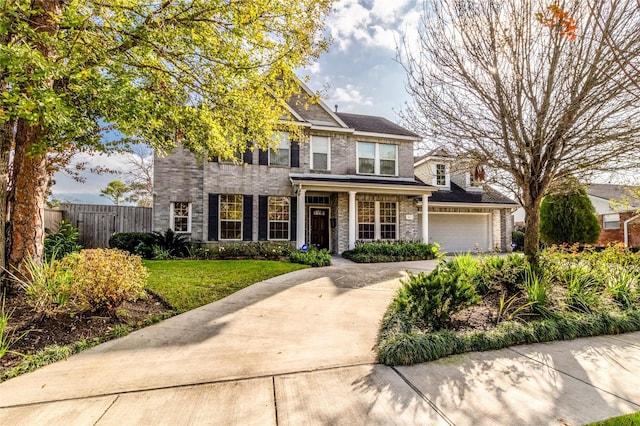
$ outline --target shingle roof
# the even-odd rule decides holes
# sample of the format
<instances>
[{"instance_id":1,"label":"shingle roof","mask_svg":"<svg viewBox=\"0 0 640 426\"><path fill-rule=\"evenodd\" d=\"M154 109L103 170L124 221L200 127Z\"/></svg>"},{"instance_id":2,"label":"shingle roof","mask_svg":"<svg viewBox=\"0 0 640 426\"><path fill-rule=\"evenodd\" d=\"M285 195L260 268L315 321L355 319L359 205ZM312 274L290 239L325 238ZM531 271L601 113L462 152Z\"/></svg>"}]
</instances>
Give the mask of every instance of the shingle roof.
<instances>
[{"instance_id":1,"label":"shingle roof","mask_svg":"<svg viewBox=\"0 0 640 426\"><path fill-rule=\"evenodd\" d=\"M440 189L432 194L429 199L429 203L467 203L490 204L506 204L516 206L519 204L518 203L487 186L483 190L482 192L470 192L466 191L455 183L451 182L450 185L451 190Z\"/></svg>"},{"instance_id":2,"label":"shingle roof","mask_svg":"<svg viewBox=\"0 0 640 426\"><path fill-rule=\"evenodd\" d=\"M338 117L348 126L358 131L374 133L378 133L413 137L420 138L420 136L382 117L347 113L337 113Z\"/></svg>"},{"instance_id":3,"label":"shingle roof","mask_svg":"<svg viewBox=\"0 0 640 426\"><path fill-rule=\"evenodd\" d=\"M619 202L628 202L632 207L636 207L640 206L640 187L636 186L605 184L592 184L587 187L587 194L596 197L606 200L615 200Z\"/></svg>"}]
</instances>

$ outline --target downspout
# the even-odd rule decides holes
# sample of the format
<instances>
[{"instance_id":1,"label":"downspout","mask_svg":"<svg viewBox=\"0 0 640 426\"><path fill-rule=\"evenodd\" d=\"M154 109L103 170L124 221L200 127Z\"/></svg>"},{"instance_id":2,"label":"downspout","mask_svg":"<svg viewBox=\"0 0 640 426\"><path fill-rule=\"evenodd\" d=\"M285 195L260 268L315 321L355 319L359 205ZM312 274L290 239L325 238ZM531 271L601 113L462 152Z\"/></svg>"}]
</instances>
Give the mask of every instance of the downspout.
<instances>
[{"instance_id":1,"label":"downspout","mask_svg":"<svg viewBox=\"0 0 640 426\"><path fill-rule=\"evenodd\" d=\"M623 225L624 239L624 243L625 247L629 247L628 240L629 240L628 233L628 223L640 217L640 214L632 217L624 221Z\"/></svg>"}]
</instances>

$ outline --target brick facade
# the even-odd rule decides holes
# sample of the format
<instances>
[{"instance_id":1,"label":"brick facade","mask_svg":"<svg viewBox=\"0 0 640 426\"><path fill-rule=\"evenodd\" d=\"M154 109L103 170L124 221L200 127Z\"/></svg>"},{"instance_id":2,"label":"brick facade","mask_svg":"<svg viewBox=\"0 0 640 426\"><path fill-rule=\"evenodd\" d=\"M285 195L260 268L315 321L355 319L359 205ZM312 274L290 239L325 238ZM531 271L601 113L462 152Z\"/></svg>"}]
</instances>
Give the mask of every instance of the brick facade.
<instances>
[{"instance_id":1,"label":"brick facade","mask_svg":"<svg viewBox=\"0 0 640 426\"><path fill-rule=\"evenodd\" d=\"M620 225L618 229L604 229L603 224L603 215L599 215L598 218L601 230L597 245L600 246L605 246L609 244L624 243L624 222L631 218L635 217L638 214L635 212L620 212ZM628 223L628 247L640 247L640 217L639 217Z\"/></svg>"}]
</instances>

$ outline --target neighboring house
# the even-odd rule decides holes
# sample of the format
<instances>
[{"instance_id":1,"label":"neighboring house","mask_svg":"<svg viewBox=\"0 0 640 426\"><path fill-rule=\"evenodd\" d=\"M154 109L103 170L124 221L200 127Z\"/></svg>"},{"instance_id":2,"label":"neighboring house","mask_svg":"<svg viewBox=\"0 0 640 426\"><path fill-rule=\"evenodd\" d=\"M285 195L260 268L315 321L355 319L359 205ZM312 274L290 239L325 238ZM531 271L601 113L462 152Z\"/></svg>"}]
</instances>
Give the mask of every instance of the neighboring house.
<instances>
[{"instance_id":1,"label":"neighboring house","mask_svg":"<svg viewBox=\"0 0 640 426\"><path fill-rule=\"evenodd\" d=\"M483 170L475 167L470 163L465 164L450 157L441 149L415 159L415 177L439 189L428 198L428 216L429 242L438 242L446 252L490 251L494 250L503 252L509 249L512 241L513 221L512 213L519 207L516 202L504 196L481 182Z\"/></svg>"},{"instance_id":2,"label":"neighboring house","mask_svg":"<svg viewBox=\"0 0 640 426\"><path fill-rule=\"evenodd\" d=\"M601 229L597 245L606 245L612 243L624 243L627 247L640 247L640 187L608 184L592 184L587 187L587 193L597 213Z\"/></svg>"},{"instance_id":3,"label":"neighboring house","mask_svg":"<svg viewBox=\"0 0 640 426\"><path fill-rule=\"evenodd\" d=\"M297 248L307 243L339 254L354 246L356 241L395 240L450 241L450 234L465 234L484 237L471 240L460 237L465 243L450 247L472 252L476 241L481 249L507 248L510 241L509 221L505 215L509 208L498 202L490 202L493 193L477 189L455 200L448 200L446 195L436 195L439 188L450 194L462 192L446 178L446 185L415 179L414 174L414 143L420 140L419 136L381 117L333 112L323 103L302 102L298 99L288 102L291 114L304 129L305 141L291 141L287 133L279 133L280 144L277 150L262 151L250 148L239 156L237 163L216 161L198 162L191 153L179 147L166 157L156 157L154 171L154 230L171 229L189 236L192 241L210 242L273 241L291 241ZM430 205L433 198L438 203L426 218L419 212L422 204ZM313 94L301 83L303 98Z\"/></svg>"}]
</instances>

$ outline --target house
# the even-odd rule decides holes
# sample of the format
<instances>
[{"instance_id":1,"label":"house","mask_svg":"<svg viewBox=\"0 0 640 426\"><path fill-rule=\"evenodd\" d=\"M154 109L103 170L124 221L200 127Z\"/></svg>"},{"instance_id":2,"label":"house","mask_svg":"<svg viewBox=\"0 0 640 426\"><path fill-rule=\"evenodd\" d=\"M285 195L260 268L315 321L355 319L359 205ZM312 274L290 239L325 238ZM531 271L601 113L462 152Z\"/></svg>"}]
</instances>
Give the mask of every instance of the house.
<instances>
[{"instance_id":1,"label":"house","mask_svg":"<svg viewBox=\"0 0 640 426\"><path fill-rule=\"evenodd\" d=\"M454 233L474 231L471 235L485 237L471 240L460 237L467 245L459 244L451 247L473 250L467 243L478 242L487 248L497 245L504 251L510 241L500 235L508 230L507 218L500 215L503 204L490 202L493 196L481 190L470 191L470 197L459 196L466 188L455 186L453 177L442 186L414 177L414 143L422 138L382 117L335 112L321 102L292 102L288 103L292 116L304 130L304 141L294 141L284 131L278 135L280 143L277 150L264 151L248 149L237 162L210 161L199 163L191 153L179 147L166 157L156 157L154 165L154 230L170 229L188 235L191 240L212 243L250 241L289 241L297 247L309 244L338 253L353 247L359 240L417 240L433 242ZM460 200L437 195L438 205L433 211L428 206L439 189L452 194ZM301 83L302 97L312 97L312 93ZM423 217L420 210L425 207L429 214ZM435 229L444 226L446 231Z\"/></svg>"},{"instance_id":2,"label":"house","mask_svg":"<svg viewBox=\"0 0 640 426\"><path fill-rule=\"evenodd\" d=\"M622 243L630 247L640 247L640 187L609 184L592 184L587 187L587 193L598 215L601 230L597 245L603 246L612 243Z\"/></svg>"},{"instance_id":3,"label":"house","mask_svg":"<svg viewBox=\"0 0 640 426\"><path fill-rule=\"evenodd\" d=\"M450 252L497 251L505 252L510 248L513 228L513 213L518 207L517 203L482 183L484 171L468 162L463 162L450 156L446 151L441 149L416 158L414 164L416 178L437 188L428 199L428 242L438 242L443 250ZM420 227L418 235L422 235Z\"/></svg>"}]
</instances>

